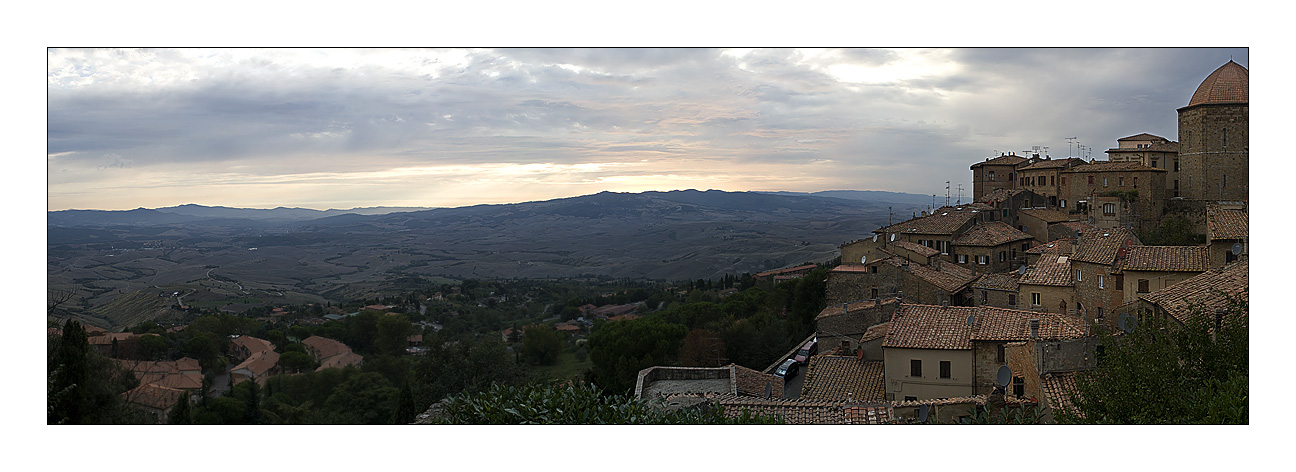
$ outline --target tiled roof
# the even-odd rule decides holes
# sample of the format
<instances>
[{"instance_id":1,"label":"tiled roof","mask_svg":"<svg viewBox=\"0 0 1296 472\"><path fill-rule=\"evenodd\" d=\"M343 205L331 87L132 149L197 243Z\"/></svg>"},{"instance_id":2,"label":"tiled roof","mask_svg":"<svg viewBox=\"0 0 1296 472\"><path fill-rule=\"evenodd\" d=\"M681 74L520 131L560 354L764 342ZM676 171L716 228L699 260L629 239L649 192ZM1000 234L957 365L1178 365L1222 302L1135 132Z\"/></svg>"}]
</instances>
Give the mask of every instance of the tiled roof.
<instances>
[{"instance_id":1,"label":"tiled roof","mask_svg":"<svg viewBox=\"0 0 1296 472\"><path fill-rule=\"evenodd\" d=\"M864 361L852 356L835 356L825 355L812 357L809 361L803 388L799 398L809 401L846 401L872 403L885 401L885 381L882 361Z\"/></svg>"},{"instance_id":2,"label":"tiled roof","mask_svg":"<svg viewBox=\"0 0 1296 472\"><path fill-rule=\"evenodd\" d=\"M1049 408L1055 410L1070 410L1074 408L1071 398L1071 394L1076 391L1076 386L1075 381L1077 372L1054 372L1045 375L1041 380L1041 388L1043 395L1048 402ZM1072 411L1076 414L1083 414L1078 411Z\"/></svg>"},{"instance_id":3,"label":"tiled roof","mask_svg":"<svg viewBox=\"0 0 1296 472\"><path fill-rule=\"evenodd\" d=\"M1143 244L1132 232L1123 228L1114 228L1084 233L1078 241L1072 256L1072 260L1107 265L1113 264L1117 258L1121 249Z\"/></svg>"},{"instance_id":4,"label":"tiled roof","mask_svg":"<svg viewBox=\"0 0 1296 472\"><path fill-rule=\"evenodd\" d=\"M274 345L266 340L248 336L239 336L231 341L231 343L245 348L250 353L254 353L274 350Z\"/></svg>"},{"instance_id":5,"label":"tiled roof","mask_svg":"<svg viewBox=\"0 0 1296 472\"><path fill-rule=\"evenodd\" d=\"M843 264L835 267L828 272L845 273L866 273L870 272L869 265L853 264ZM876 261L871 261L871 263L878 262Z\"/></svg>"},{"instance_id":6,"label":"tiled roof","mask_svg":"<svg viewBox=\"0 0 1296 472\"><path fill-rule=\"evenodd\" d=\"M1056 255L1069 255L1073 253L1075 239L1059 239L1057 240L1035 246L1026 251L1027 254L1038 254L1045 255L1049 254Z\"/></svg>"},{"instance_id":7,"label":"tiled roof","mask_svg":"<svg viewBox=\"0 0 1296 472\"><path fill-rule=\"evenodd\" d=\"M229 370L233 371L240 370L245 370L256 376L261 376L273 369L279 359L280 354L272 350L254 353L245 360Z\"/></svg>"},{"instance_id":8,"label":"tiled roof","mask_svg":"<svg viewBox=\"0 0 1296 472\"><path fill-rule=\"evenodd\" d=\"M1104 151L1107 153L1128 153L1151 152L1158 152L1177 153L1179 150L1179 143L1172 141L1167 142L1155 142L1143 148L1114 148Z\"/></svg>"},{"instance_id":9,"label":"tiled roof","mask_svg":"<svg viewBox=\"0 0 1296 472\"><path fill-rule=\"evenodd\" d=\"M1236 296L1245 302L1249 297L1249 261L1243 260L1218 269L1213 269L1154 292L1142 295L1139 298L1160 307L1181 323L1186 322L1194 307L1199 307L1209 313L1218 308L1227 308L1228 295Z\"/></svg>"},{"instance_id":10,"label":"tiled roof","mask_svg":"<svg viewBox=\"0 0 1296 472\"><path fill-rule=\"evenodd\" d=\"M1212 239L1218 240L1223 239L1244 239L1249 236L1248 211L1244 209L1224 209L1214 205L1209 205L1207 214L1208 230L1208 236Z\"/></svg>"},{"instance_id":11,"label":"tiled roof","mask_svg":"<svg viewBox=\"0 0 1296 472\"><path fill-rule=\"evenodd\" d=\"M1043 255L1034 265L1028 267L1027 271L1019 280L1019 284L1024 285L1069 286L1073 285L1068 255Z\"/></svg>"},{"instance_id":12,"label":"tiled roof","mask_svg":"<svg viewBox=\"0 0 1296 472\"><path fill-rule=\"evenodd\" d=\"M174 388L170 388L149 384L144 384L121 394L122 398L129 402L161 410L168 410L176 403L184 392Z\"/></svg>"},{"instance_id":13,"label":"tiled roof","mask_svg":"<svg viewBox=\"0 0 1296 472\"><path fill-rule=\"evenodd\" d=\"M880 304L884 305L896 303L898 299L893 298L883 298L876 300L866 300L847 303L845 307L839 304L829 306L825 308L814 319L819 320L829 317L847 315L855 313L859 311L876 307Z\"/></svg>"},{"instance_id":14,"label":"tiled roof","mask_svg":"<svg viewBox=\"0 0 1296 472\"><path fill-rule=\"evenodd\" d=\"M1001 221L993 221L995 222L976 224L953 240L952 244L967 246L996 246L1033 238L1030 234L1025 233Z\"/></svg>"},{"instance_id":15,"label":"tiled roof","mask_svg":"<svg viewBox=\"0 0 1296 472\"><path fill-rule=\"evenodd\" d=\"M733 372L737 393L743 395L764 397L766 385L771 385L771 396L780 399L783 395L784 379L777 376L734 364L729 364Z\"/></svg>"},{"instance_id":16,"label":"tiled roof","mask_svg":"<svg viewBox=\"0 0 1296 472\"><path fill-rule=\"evenodd\" d=\"M1045 208L1032 208L1028 209L1019 209L1017 214L1030 216L1048 223L1057 223L1069 221L1076 221L1080 219L1080 215L1072 215L1055 209Z\"/></svg>"},{"instance_id":17,"label":"tiled roof","mask_svg":"<svg viewBox=\"0 0 1296 472\"><path fill-rule=\"evenodd\" d=\"M1159 141L1166 141L1167 139L1163 137L1146 133L1141 133L1139 134L1117 139L1118 142L1123 141L1149 141L1149 140L1154 142Z\"/></svg>"},{"instance_id":18,"label":"tiled roof","mask_svg":"<svg viewBox=\"0 0 1296 472\"><path fill-rule=\"evenodd\" d=\"M999 202L1006 201L1016 195L1027 191L1028 190L1015 188L1011 189L997 188L984 195L975 201L982 204L993 205Z\"/></svg>"},{"instance_id":19,"label":"tiled roof","mask_svg":"<svg viewBox=\"0 0 1296 472\"><path fill-rule=\"evenodd\" d=\"M871 326L867 329L859 341L862 343L878 339L885 338L888 334L891 323L889 322L890 321Z\"/></svg>"},{"instance_id":20,"label":"tiled roof","mask_svg":"<svg viewBox=\"0 0 1296 472\"><path fill-rule=\"evenodd\" d=\"M975 280L977 276L972 270L961 267L956 264L939 261L940 268L936 269L924 264L905 264L901 261L894 259L887 259L883 261L898 267L908 267L908 271L915 276L949 293L957 293Z\"/></svg>"},{"instance_id":21,"label":"tiled roof","mask_svg":"<svg viewBox=\"0 0 1296 472\"><path fill-rule=\"evenodd\" d=\"M928 257L940 254L939 250L907 241L898 241L890 243L890 244L898 248L904 249L916 253L921 256Z\"/></svg>"},{"instance_id":22,"label":"tiled roof","mask_svg":"<svg viewBox=\"0 0 1296 472\"><path fill-rule=\"evenodd\" d=\"M1057 169L1065 167L1069 165L1078 167L1088 165L1083 159L1075 158L1066 159L1066 157L1054 160L1043 160L1027 166L1018 168L1018 171L1039 170Z\"/></svg>"},{"instance_id":23,"label":"tiled roof","mask_svg":"<svg viewBox=\"0 0 1296 472\"><path fill-rule=\"evenodd\" d=\"M965 320L976 311L973 307L958 307L923 305L902 304L893 316L889 331L882 345L885 348L948 349L960 350L972 349L971 338L971 328Z\"/></svg>"},{"instance_id":24,"label":"tiled roof","mask_svg":"<svg viewBox=\"0 0 1296 472\"><path fill-rule=\"evenodd\" d=\"M1139 162L1133 161L1120 161L1116 162L1104 161L1095 161L1087 165L1066 171L1067 172L1123 172L1138 171L1169 172L1165 169L1155 168L1146 166Z\"/></svg>"},{"instance_id":25,"label":"tiled roof","mask_svg":"<svg viewBox=\"0 0 1296 472\"><path fill-rule=\"evenodd\" d=\"M934 211L930 215L918 217L877 230L874 232L916 234L941 234L952 235L975 217L979 209L964 206L960 207L943 207Z\"/></svg>"},{"instance_id":26,"label":"tiled roof","mask_svg":"<svg viewBox=\"0 0 1296 472\"><path fill-rule=\"evenodd\" d=\"M320 365L315 372L330 368L339 368L351 365L361 365L363 361L363 356L355 353L348 350L342 354L335 355L321 361Z\"/></svg>"},{"instance_id":27,"label":"tiled roof","mask_svg":"<svg viewBox=\"0 0 1296 472\"><path fill-rule=\"evenodd\" d=\"M786 424L812 424L816 425L831 424L846 424L846 404L841 402L834 402L768 399L727 395L707 395L706 397L715 399L718 404L724 407L724 414L729 417L738 417L745 411L755 414L781 417Z\"/></svg>"},{"instance_id":28,"label":"tiled roof","mask_svg":"<svg viewBox=\"0 0 1296 472\"><path fill-rule=\"evenodd\" d=\"M1129 248L1122 266L1123 270L1154 271L1176 271L1199 272L1205 271L1209 266L1208 248L1203 246L1134 246Z\"/></svg>"},{"instance_id":29,"label":"tiled roof","mask_svg":"<svg viewBox=\"0 0 1296 472\"><path fill-rule=\"evenodd\" d=\"M932 406L939 406L965 404L974 404L980 406L986 405L990 395L974 395L976 396L956 397L907 401L894 401L890 404L893 408L906 407L913 407L925 405ZM1008 395L1004 396L1005 405L1017 406L1026 405L1034 405L1036 403L1029 400Z\"/></svg>"},{"instance_id":30,"label":"tiled roof","mask_svg":"<svg viewBox=\"0 0 1296 472\"><path fill-rule=\"evenodd\" d=\"M1249 71L1244 67L1231 60L1229 62L1212 72L1199 86L1190 100L1188 107L1205 104L1249 103Z\"/></svg>"},{"instance_id":31,"label":"tiled roof","mask_svg":"<svg viewBox=\"0 0 1296 472\"><path fill-rule=\"evenodd\" d=\"M316 358L319 361L347 352L352 350L343 343L335 340L313 335L301 341Z\"/></svg>"},{"instance_id":32,"label":"tiled roof","mask_svg":"<svg viewBox=\"0 0 1296 472\"><path fill-rule=\"evenodd\" d=\"M1038 338L1045 340L1059 340L1084 338L1090 335L1089 326L1084 319L1077 316L1053 313L1047 313L982 306L976 308L971 337L972 341L1026 341L1030 339L1029 319L1039 320Z\"/></svg>"},{"instance_id":33,"label":"tiled roof","mask_svg":"<svg viewBox=\"0 0 1296 472\"><path fill-rule=\"evenodd\" d=\"M989 158L986 160L972 165L971 168L975 168L988 165L1009 165L1016 166L1028 161L1024 157L1013 155L1003 155L993 158Z\"/></svg>"},{"instance_id":34,"label":"tiled roof","mask_svg":"<svg viewBox=\"0 0 1296 472\"><path fill-rule=\"evenodd\" d=\"M1012 272L988 274L983 275L971 285L975 288L1010 291L1014 292L1018 291L1020 275L1016 271Z\"/></svg>"},{"instance_id":35,"label":"tiled roof","mask_svg":"<svg viewBox=\"0 0 1296 472\"><path fill-rule=\"evenodd\" d=\"M1101 230L1099 227L1090 223L1082 221L1067 221L1069 222L1054 223L1056 224L1077 232L1084 233L1090 233Z\"/></svg>"}]
</instances>

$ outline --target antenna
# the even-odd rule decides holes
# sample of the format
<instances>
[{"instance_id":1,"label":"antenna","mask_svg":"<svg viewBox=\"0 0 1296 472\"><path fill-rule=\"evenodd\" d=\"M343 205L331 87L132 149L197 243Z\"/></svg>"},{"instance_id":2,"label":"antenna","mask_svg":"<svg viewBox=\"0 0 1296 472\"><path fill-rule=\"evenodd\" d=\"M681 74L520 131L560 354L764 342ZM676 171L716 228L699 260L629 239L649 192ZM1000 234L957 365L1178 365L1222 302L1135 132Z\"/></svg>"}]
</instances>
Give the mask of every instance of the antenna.
<instances>
[{"instance_id":1,"label":"antenna","mask_svg":"<svg viewBox=\"0 0 1296 472\"><path fill-rule=\"evenodd\" d=\"M946 188L945 186L946 194L946 201L945 205L949 207L950 191L950 181L946 181Z\"/></svg>"},{"instance_id":2,"label":"antenna","mask_svg":"<svg viewBox=\"0 0 1296 472\"><path fill-rule=\"evenodd\" d=\"M962 191L962 185L958 184L957 188L958 192L958 200L956 201L956 205L961 205Z\"/></svg>"},{"instance_id":3,"label":"antenna","mask_svg":"<svg viewBox=\"0 0 1296 472\"><path fill-rule=\"evenodd\" d=\"M1072 142L1078 138L1075 137L1070 137L1066 138L1063 138L1068 141L1068 158L1072 157Z\"/></svg>"}]
</instances>

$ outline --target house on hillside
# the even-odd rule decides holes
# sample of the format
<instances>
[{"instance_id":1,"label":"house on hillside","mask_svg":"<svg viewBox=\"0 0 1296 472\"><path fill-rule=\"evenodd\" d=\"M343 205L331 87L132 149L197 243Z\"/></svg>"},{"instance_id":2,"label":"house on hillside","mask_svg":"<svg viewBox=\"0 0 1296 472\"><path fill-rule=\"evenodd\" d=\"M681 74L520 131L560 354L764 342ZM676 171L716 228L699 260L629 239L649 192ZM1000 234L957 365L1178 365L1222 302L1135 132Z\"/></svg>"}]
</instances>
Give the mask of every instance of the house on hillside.
<instances>
[{"instance_id":1,"label":"house on hillside","mask_svg":"<svg viewBox=\"0 0 1296 472\"><path fill-rule=\"evenodd\" d=\"M350 347L338 341L318 336L310 336L301 342L313 359L321 365L314 371L318 372L330 368L339 368L352 365L359 366L363 364L363 356L353 353ZM421 334L419 340L421 345Z\"/></svg>"},{"instance_id":2,"label":"house on hillside","mask_svg":"<svg viewBox=\"0 0 1296 472\"><path fill-rule=\"evenodd\" d=\"M1209 265L1213 268L1220 268L1247 256L1248 252L1249 226L1248 211L1246 204L1207 204L1207 218L1206 233L1209 256ZM1239 254L1234 254L1235 246Z\"/></svg>"}]
</instances>

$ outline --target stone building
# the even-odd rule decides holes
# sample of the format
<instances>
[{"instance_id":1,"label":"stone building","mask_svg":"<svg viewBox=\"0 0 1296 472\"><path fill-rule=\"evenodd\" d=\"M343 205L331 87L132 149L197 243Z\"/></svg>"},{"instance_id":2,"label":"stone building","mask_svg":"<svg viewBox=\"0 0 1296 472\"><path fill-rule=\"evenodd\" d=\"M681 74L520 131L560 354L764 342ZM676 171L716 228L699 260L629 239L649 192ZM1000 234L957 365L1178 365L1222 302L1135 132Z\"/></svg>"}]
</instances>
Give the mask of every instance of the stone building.
<instances>
[{"instance_id":1,"label":"stone building","mask_svg":"<svg viewBox=\"0 0 1296 472\"><path fill-rule=\"evenodd\" d=\"M1149 315L1169 318L1180 324L1185 324L1195 309L1208 316L1217 310L1228 308L1231 297L1243 302L1249 301L1249 261L1241 260L1222 268L1209 270L1193 277L1152 293L1140 294L1137 305L1139 317Z\"/></svg>"},{"instance_id":2,"label":"stone building","mask_svg":"<svg viewBox=\"0 0 1296 472\"><path fill-rule=\"evenodd\" d=\"M1111 313L1123 303L1121 269L1130 249L1143 243L1129 230L1118 228L1099 232L1081 234L1077 240L1076 246L1070 260L1073 271L1073 285L1076 296L1074 312L1089 321L1095 321Z\"/></svg>"},{"instance_id":3,"label":"stone building","mask_svg":"<svg viewBox=\"0 0 1296 472\"><path fill-rule=\"evenodd\" d=\"M948 255L953 239L976 224L980 208L969 205L939 208L928 214L882 228L873 231L884 241L884 245L899 241L907 241L939 250L942 255Z\"/></svg>"},{"instance_id":4,"label":"stone building","mask_svg":"<svg viewBox=\"0 0 1296 472\"><path fill-rule=\"evenodd\" d=\"M1182 195L1185 199L1220 201L1247 201L1249 193L1249 71L1231 60L1206 77L1192 96L1187 106L1178 109L1179 155L1181 166Z\"/></svg>"},{"instance_id":5,"label":"stone building","mask_svg":"<svg viewBox=\"0 0 1296 472\"><path fill-rule=\"evenodd\" d=\"M1033 245L1033 237L1001 221L974 225L953 239L951 256L959 267L967 268L977 274L997 273L1014 269L1025 264L1025 251Z\"/></svg>"},{"instance_id":6,"label":"stone building","mask_svg":"<svg viewBox=\"0 0 1296 472\"><path fill-rule=\"evenodd\" d=\"M1206 208L1207 216L1206 233L1210 267L1218 268L1248 256L1249 223L1248 210L1245 204L1234 204L1230 205L1210 204ZM1237 245L1238 254L1233 253Z\"/></svg>"},{"instance_id":7,"label":"stone building","mask_svg":"<svg viewBox=\"0 0 1296 472\"><path fill-rule=\"evenodd\" d=\"M1018 227L1018 213L1020 209L1042 207L1047 204L1047 199L1028 190L1020 189L998 189L978 199L974 203L988 206L987 211L982 212L979 221L984 222L1002 221L1013 227Z\"/></svg>"},{"instance_id":8,"label":"stone building","mask_svg":"<svg viewBox=\"0 0 1296 472\"><path fill-rule=\"evenodd\" d=\"M899 303L899 299L895 297L889 297L873 300L866 300L827 306L815 318L815 333L822 353L837 347L846 347L850 352L859 347L859 340L869 327L889 321Z\"/></svg>"},{"instance_id":9,"label":"stone building","mask_svg":"<svg viewBox=\"0 0 1296 472\"><path fill-rule=\"evenodd\" d=\"M979 201L985 196L998 189L1012 189L1017 188L1017 177L1016 168L1031 161L1026 158L1010 153L994 158L988 158L984 161L972 165L971 169L973 173L973 201Z\"/></svg>"},{"instance_id":10,"label":"stone building","mask_svg":"<svg viewBox=\"0 0 1296 472\"><path fill-rule=\"evenodd\" d=\"M1076 296L1069 255L1049 254L1041 256L1037 262L1029 267L1018 281L1019 285L1018 299L1023 308L1038 312L1073 313L1076 305Z\"/></svg>"},{"instance_id":11,"label":"stone building","mask_svg":"<svg viewBox=\"0 0 1296 472\"><path fill-rule=\"evenodd\" d=\"M1073 202L1071 210L1087 217L1089 222L1103 228L1113 228L1120 227L1142 229L1150 229L1159 224L1167 197L1164 183L1167 170L1148 167L1138 162L1094 162L1087 165L1062 172L1061 198L1063 202Z\"/></svg>"},{"instance_id":12,"label":"stone building","mask_svg":"<svg viewBox=\"0 0 1296 472\"><path fill-rule=\"evenodd\" d=\"M1159 136L1146 133L1118 139L1118 147L1105 151L1108 155L1108 162L1135 162L1147 167L1166 170L1165 185L1165 194L1167 198L1180 196L1179 172L1178 143Z\"/></svg>"},{"instance_id":13,"label":"stone building","mask_svg":"<svg viewBox=\"0 0 1296 472\"><path fill-rule=\"evenodd\" d=\"M1018 299L1020 274L1014 271L1005 273L987 274L980 276L971 286L973 305L1015 309L1019 307Z\"/></svg>"},{"instance_id":14,"label":"stone building","mask_svg":"<svg viewBox=\"0 0 1296 472\"><path fill-rule=\"evenodd\" d=\"M1066 208L1065 198L1060 196L1062 188L1066 186L1065 181L1061 177L1061 172L1088 165L1083 159L1075 158L1068 158L1056 160L1048 159L1018 168L1019 187L1028 190L1044 197L1047 201L1048 206Z\"/></svg>"},{"instance_id":15,"label":"stone building","mask_svg":"<svg viewBox=\"0 0 1296 472\"><path fill-rule=\"evenodd\" d=\"M1163 289L1202 273L1209 268L1207 247L1199 246L1135 246L1130 247L1122 266L1122 274L1117 277L1117 287L1123 294L1122 304L1132 303L1141 295Z\"/></svg>"},{"instance_id":16,"label":"stone building","mask_svg":"<svg viewBox=\"0 0 1296 472\"><path fill-rule=\"evenodd\" d=\"M1017 211L1017 228L1033 237L1037 243L1051 241L1057 238L1050 238L1049 227L1059 223L1079 221L1082 217L1081 215L1063 212L1056 209L1040 207L1024 208Z\"/></svg>"}]
</instances>

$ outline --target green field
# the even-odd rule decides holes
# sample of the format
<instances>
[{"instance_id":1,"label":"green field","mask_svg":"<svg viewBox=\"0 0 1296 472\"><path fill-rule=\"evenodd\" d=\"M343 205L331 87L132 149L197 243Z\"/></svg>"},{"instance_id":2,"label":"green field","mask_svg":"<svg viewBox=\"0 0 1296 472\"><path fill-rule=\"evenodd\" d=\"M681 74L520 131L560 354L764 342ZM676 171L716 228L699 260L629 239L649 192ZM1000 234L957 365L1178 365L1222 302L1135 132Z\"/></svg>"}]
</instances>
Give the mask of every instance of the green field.
<instances>
[{"instance_id":1,"label":"green field","mask_svg":"<svg viewBox=\"0 0 1296 472\"><path fill-rule=\"evenodd\" d=\"M570 378L574 376L579 377L587 370L592 369L592 363L587 356L586 361L578 361L572 352L565 351L560 354L555 365L549 366L533 366L532 369L538 377L554 379L563 379Z\"/></svg>"}]
</instances>

